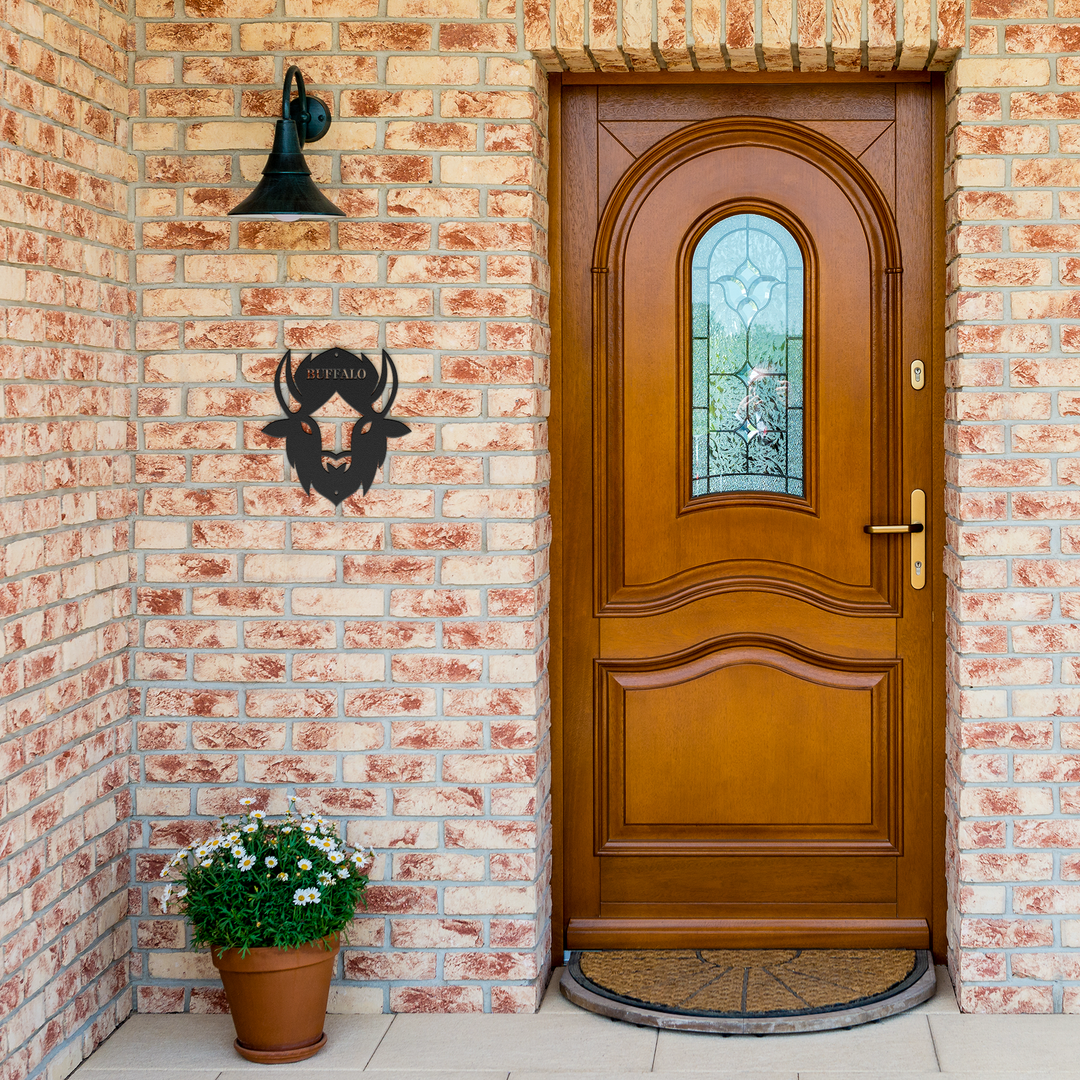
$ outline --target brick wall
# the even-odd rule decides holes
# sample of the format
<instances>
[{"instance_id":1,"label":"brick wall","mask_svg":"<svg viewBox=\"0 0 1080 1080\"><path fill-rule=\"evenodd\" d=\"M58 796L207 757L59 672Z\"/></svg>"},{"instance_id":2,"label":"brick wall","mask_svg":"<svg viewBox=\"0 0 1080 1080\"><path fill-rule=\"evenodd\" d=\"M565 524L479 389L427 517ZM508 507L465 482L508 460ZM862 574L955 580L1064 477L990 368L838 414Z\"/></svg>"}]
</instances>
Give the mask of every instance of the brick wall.
<instances>
[{"instance_id":1,"label":"brick wall","mask_svg":"<svg viewBox=\"0 0 1080 1080\"><path fill-rule=\"evenodd\" d=\"M534 1010L549 952L548 539L545 433L547 391L546 78L520 49L516 10L502 0L388 0L385 13L368 0L286 0L283 18L272 0L149 1L139 11L132 135L141 163L135 191L141 370L136 461L139 642L133 665L139 701L138 1008L144 1011L221 1010L224 999L207 957L187 952L183 921L160 915L155 883L163 858L249 794L270 811L282 810L288 793L340 821L350 840L379 850L368 907L343 954L333 1007L348 1011ZM270 383L286 348L301 356L332 346L392 352L403 381L393 412L409 424L368 494L334 505L295 482L280 443L260 431L280 410ZM294 61L335 118L328 136L306 152L316 180L355 221L266 224L225 218L262 172L285 68Z\"/></svg>"},{"instance_id":2,"label":"brick wall","mask_svg":"<svg viewBox=\"0 0 1080 1080\"><path fill-rule=\"evenodd\" d=\"M854 5L786 7L707 4L605 7L468 0L141 0L136 11L6 0L0 8L0 314L4 660L0 669L5 780L0 857L4 1077L63 1076L130 1008L127 957L142 1011L219 1010L223 1004L205 957L186 951L183 923L159 913L155 881L163 857L249 793L274 811L294 792L379 851L370 911L358 920L333 993L337 1010L532 1010L549 951L550 796L548 664L546 80L543 69L946 67L964 49L948 80L948 448L950 964L966 1010L1080 1011L1080 530L1074 455L1080 436L1080 11L1038 0L970 0L965 20L955 4L864 4L865 42L853 43ZM395 412L414 429L393 448L371 492L340 507L304 494L262 426L278 413L271 376L286 347L299 356L331 346L392 351L403 378ZM224 216L259 177L287 64L295 61L336 118L329 136L306 154L317 179L352 219L331 224L237 222Z\"/></svg>"},{"instance_id":3,"label":"brick wall","mask_svg":"<svg viewBox=\"0 0 1080 1080\"><path fill-rule=\"evenodd\" d=\"M1068 21L1080 8L1060 1L1051 20L1045 0L972 0L968 58L960 61L949 80L949 285L947 471L949 614L949 786L950 964L959 981L962 1008L974 1011L1080 1012L1080 723L1080 559L1080 501L1076 452L1080 447L1080 291L1080 123L1080 26Z\"/></svg>"},{"instance_id":4,"label":"brick wall","mask_svg":"<svg viewBox=\"0 0 1080 1080\"><path fill-rule=\"evenodd\" d=\"M37 1075L65 1076L130 1010L128 897L129 758L132 731L127 688L131 620L129 520L134 509L129 432L136 367L131 340L129 181L133 176L128 140L127 14L105 3L49 5L7 0L0 7L0 573L3 646L0 671L0 931L3 971L0 981L0 1074L7 1080Z\"/></svg>"}]
</instances>

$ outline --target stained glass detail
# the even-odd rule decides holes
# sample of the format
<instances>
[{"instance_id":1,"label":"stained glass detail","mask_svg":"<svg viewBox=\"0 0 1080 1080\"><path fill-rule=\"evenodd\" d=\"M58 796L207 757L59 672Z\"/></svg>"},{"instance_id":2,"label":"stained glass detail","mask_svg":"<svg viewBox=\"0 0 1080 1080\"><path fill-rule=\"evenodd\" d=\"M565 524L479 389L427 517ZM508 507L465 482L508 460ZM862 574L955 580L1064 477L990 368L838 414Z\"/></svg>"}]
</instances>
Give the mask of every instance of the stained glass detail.
<instances>
[{"instance_id":1,"label":"stained glass detail","mask_svg":"<svg viewBox=\"0 0 1080 1080\"><path fill-rule=\"evenodd\" d=\"M775 492L801 496L805 493L803 441L804 421L803 305L804 265L798 242L782 224L763 215L741 214L721 219L706 232L695 248L692 261L692 496L731 492Z\"/></svg>"}]
</instances>

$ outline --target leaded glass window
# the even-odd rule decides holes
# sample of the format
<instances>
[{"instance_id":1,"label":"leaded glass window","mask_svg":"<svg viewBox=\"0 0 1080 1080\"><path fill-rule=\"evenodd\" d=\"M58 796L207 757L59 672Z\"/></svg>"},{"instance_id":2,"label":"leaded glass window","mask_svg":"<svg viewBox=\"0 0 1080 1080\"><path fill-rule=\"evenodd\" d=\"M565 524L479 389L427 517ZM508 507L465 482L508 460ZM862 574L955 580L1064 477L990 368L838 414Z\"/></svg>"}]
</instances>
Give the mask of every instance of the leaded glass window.
<instances>
[{"instance_id":1,"label":"leaded glass window","mask_svg":"<svg viewBox=\"0 0 1080 1080\"><path fill-rule=\"evenodd\" d=\"M804 398L803 321L804 267L801 250L793 235L780 223L761 214L739 214L719 220L699 240L692 258L692 496L731 492L773 492L804 496Z\"/></svg>"}]
</instances>

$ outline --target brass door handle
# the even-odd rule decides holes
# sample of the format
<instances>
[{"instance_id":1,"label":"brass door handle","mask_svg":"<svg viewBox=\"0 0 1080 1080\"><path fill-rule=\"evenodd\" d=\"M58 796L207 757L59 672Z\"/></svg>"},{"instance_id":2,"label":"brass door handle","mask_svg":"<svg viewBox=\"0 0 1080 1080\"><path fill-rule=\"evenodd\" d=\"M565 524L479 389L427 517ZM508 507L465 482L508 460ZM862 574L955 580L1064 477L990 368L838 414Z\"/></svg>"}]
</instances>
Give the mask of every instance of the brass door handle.
<instances>
[{"instance_id":1,"label":"brass door handle","mask_svg":"<svg viewBox=\"0 0 1080 1080\"><path fill-rule=\"evenodd\" d=\"M911 523L907 524L879 525L864 525L864 532L872 535L889 534L911 534L910 551L910 584L913 589L920 590L925 586L927 578L926 569L926 544L925 535L926 499L923 489L913 489L911 493L910 506Z\"/></svg>"},{"instance_id":2,"label":"brass door handle","mask_svg":"<svg viewBox=\"0 0 1080 1080\"><path fill-rule=\"evenodd\" d=\"M915 522L910 524L876 525L868 525L864 526L864 532L872 535L886 534L921 533L924 529L924 524L919 522Z\"/></svg>"}]
</instances>

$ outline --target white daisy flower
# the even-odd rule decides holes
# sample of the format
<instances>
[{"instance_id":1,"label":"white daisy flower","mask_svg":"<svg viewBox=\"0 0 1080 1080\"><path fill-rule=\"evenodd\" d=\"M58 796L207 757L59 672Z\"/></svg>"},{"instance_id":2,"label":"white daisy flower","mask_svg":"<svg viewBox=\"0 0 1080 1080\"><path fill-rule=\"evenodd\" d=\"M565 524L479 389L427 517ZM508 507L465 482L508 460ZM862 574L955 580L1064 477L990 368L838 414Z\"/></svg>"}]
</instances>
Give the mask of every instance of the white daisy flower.
<instances>
[{"instance_id":1,"label":"white daisy flower","mask_svg":"<svg viewBox=\"0 0 1080 1080\"><path fill-rule=\"evenodd\" d=\"M244 806L249 806L255 804L255 799L250 797L246 797L239 800L240 804Z\"/></svg>"},{"instance_id":2,"label":"white daisy flower","mask_svg":"<svg viewBox=\"0 0 1080 1080\"><path fill-rule=\"evenodd\" d=\"M319 883L324 887L333 884L333 878L328 872L324 871L319 873L318 878Z\"/></svg>"},{"instance_id":3,"label":"white daisy flower","mask_svg":"<svg viewBox=\"0 0 1080 1080\"><path fill-rule=\"evenodd\" d=\"M261 810L251 811L249 815L252 819L261 820L266 817L266 812Z\"/></svg>"},{"instance_id":4,"label":"white daisy flower","mask_svg":"<svg viewBox=\"0 0 1080 1080\"><path fill-rule=\"evenodd\" d=\"M182 899L187 896L189 890L185 887L181 887L175 894L177 899Z\"/></svg>"},{"instance_id":5,"label":"white daisy flower","mask_svg":"<svg viewBox=\"0 0 1080 1080\"><path fill-rule=\"evenodd\" d=\"M328 853L328 860L335 864L338 864L344 861L346 857L342 852L335 850Z\"/></svg>"},{"instance_id":6,"label":"white daisy flower","mask_svg":"<svg viewBox=\"0 0 1080 1080\"><path fill-rule=\"evenodd\" d=\"M302 831L309 834L316 832L317 826L310 821L304 821L301 826Z\"/></svg>"},{"instance_id":7,"label":"white daisy flower","mask_svg":"<svg viewBox=\"0 0 1080 1080\"><path fill-rule=\"evenodd\" d=\"M278 859L274 856L267 856L264 861L266 867L272 869L278 865Z\"/></svg>"},{"instance_id":8,"label":"white daisy flower","mask_svg":"<svg viewBox=\"0 0 1080 1080\"><path fill-rule=\"evenodd\" d=\"M235 830L225 837L225 842L230 845L236 844L240 840L241 836L240 832Z\"/></svg>"},{"instance_id":9,"label":"white daisy flower","mask_svg":"<svg viewBox=\"0 0 1080 1080\"><path fill-rule=\"evenodd\" d=\"M244 825L242 829L243 833L251 834L257 831L259 827L257 822L250 822Z\"/></svg>"},{"instance_id":10,"label":"white daisy flower","mask_svg":"<svg viewBox=\"0 0 1080 1080\"><path fill-rule=\"evenodd\" d=\"M172 893L172 883L166 885L161 898L161 904L163 913L167 913L169 903Z\"/></svg>"},{"instance_id":11,"label":"white daisy flower","mask_svg":"<svg viewBox=\"0 0 1080 1080\"><path fill-rule=\"evenodd\" d=\"M340 867L337 871L337 877L341 879L347 879L351 876L347 867Z\"/></svg>"},{"instance_id":12,"label":"white daisy flower","mask_svg":"<svg viewBox=\"0 0 1080 1080\"><path fill-rule=\"evenodd\" d=\"M298 868L303 871L308 871L312 869L312 864L310 860L304 858L299 860L298 864Z\"/></svg>"},{"instance_id":13,"label":"white daisy flower","mask_svg":"<svg viewBox=\"0 0 1080 1080\"><path fill-rule=\"evenodd\" d=\"M293 899L294 906L303 906L314 903L319 903L321 899L321 892L316 888L313 887L305 889L298 889L294 892Z\"/></svg>"},{"instance_id":14,"label":"white daisy flower","mask_svg":"<svg viewBox=\"0 0 1080 1080\"><path fill-rule=\"evenodd\" d=\"M231 848L231 853L235 858L240 859L244 857L247 853L243 846L238 843Z\"/></svg>"},{"instance_id":15,"label":"white daisy flower","mask_svg":"<svg viewBox=\"0 0 1080 1080\"><path fill-rule=\"evenodd\" d=\"M283 871L276 874L277 880L284 881L289 881L289 874Z\"/></svg>"},{"instance_id":16,"label":"white daisy flower","mask_svg":"<svg viewBox=\"0 0 1080 1080\"><path fill-rule=\"evenodd\" d=\"M194 852L196 859L201 859L205 858L208 853L208 848L204 845L200 845Z\"/></svg>"},{"instance_id":17,"label":"white daisy flower","mask_svg":"<svg viewBox=\"0 0 1080 1080\"><path fill-rule=\"evenodd\" d=\"M286 826L281 830L283 834L290 834L294 829L290 826Z\"/></svg>"},{"instance_id":18,"label":"white daisy flower","mask_svg":"<svg viewBox=\"0 0 1080 1080\"><path fill-rule=\"evenodd\" d=\"M199 864L205 868L210 868L213 864L213 859L206 859Z\"/></svg>"},{"instance_id":19,"label":"white daisy flower","mask_svg":"<svg viewBox=\"0 0 1080 1080\"><path fill-rule=\"evenodd\" d=\"M315 842L315 846L326 852L334 851L336 846L333 839L329 838L323 838Z\"/></svg>"},{"instance_id":20,"label":"white daisy flower","mask_svg":"<svg viewBox=\"0 0 1080 1080\"><path fill-rule=\"evenodd\" d=\"M244 871L251 869L254 865L256 861L255 855L248 855L239 862L239 868Z\"/></svg>"}]
</instances>

